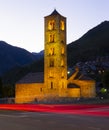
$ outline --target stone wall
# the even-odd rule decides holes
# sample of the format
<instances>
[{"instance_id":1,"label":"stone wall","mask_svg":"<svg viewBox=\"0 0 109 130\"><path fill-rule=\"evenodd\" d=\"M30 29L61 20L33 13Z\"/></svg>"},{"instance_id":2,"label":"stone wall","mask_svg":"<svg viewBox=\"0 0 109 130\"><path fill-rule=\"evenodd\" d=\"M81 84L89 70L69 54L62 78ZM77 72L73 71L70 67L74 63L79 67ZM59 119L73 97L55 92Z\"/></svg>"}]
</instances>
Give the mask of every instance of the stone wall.
<instances>
[{"instance_id":1,"label":"stone wall","mask_svg":"<svg viewBox=\"0 0 109 130\"><path fill-rule=\"evenodd\" d=\"M94 80L68 80L68 84L71 83L78 85L80 88L80 97L82 97L91 98L96 96L95 82ZM77 89L76 91L73 87L72 90L72 98L74 94L74 98L76 96L76 92L78 96L78 94ZM70 95L68 95L69 98L71 94L70 92Z\"/></svg>"},{"instance_id":2,"label":"stone wall","mask_svg":"<svg viewBox=\"0 0 109 130\"><path fill-rule=\"evenodd\" d=\"M33 102L37 102L37 100L41 100L39 99L43 98L43 92L44 84L42 83L33 83L31 84L16 84L16 87L15 94L16 92L15 97L15 103L22 103Z\"/></svg>"},{"instance_id":3,"label":"stone wall","mask_svg":"<svg viewBox=\"0 0 109 130\"><path fill-rule=\"evenodd\" d=\"M68 97L79 98L80 96L80 88L68 88L67 91Z\"/></svg>"}]
</instances>

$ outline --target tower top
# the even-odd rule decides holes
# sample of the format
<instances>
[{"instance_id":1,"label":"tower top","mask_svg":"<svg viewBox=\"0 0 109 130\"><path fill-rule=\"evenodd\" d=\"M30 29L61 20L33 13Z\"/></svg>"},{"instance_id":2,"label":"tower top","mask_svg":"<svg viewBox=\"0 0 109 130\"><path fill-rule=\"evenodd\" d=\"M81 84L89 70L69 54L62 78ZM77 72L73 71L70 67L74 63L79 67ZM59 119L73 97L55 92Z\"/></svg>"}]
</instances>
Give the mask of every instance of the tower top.
<instances>
[{"instance_id":1,"label":"tower top","mask_svg":"<svg viewBox=\"0 0 109 130\"><path fill-rule=\"evenodd\" d=\"M54 11L50 14L53 15L60 15L56 9L54 9Z\"/></svg>"},{"instance_id":2,"label":"tower top","mask_svg":"<svg viewBox=\"0 0 109 130\"><path fill-rule=\"evenodd\" d=\"M63 18L64 16L61 15L55 8L54 11L49 15L48 16L56 16L56 15L62 16ZM47 16L46 16L47 17Z\"/></svg>"}]
</instances>

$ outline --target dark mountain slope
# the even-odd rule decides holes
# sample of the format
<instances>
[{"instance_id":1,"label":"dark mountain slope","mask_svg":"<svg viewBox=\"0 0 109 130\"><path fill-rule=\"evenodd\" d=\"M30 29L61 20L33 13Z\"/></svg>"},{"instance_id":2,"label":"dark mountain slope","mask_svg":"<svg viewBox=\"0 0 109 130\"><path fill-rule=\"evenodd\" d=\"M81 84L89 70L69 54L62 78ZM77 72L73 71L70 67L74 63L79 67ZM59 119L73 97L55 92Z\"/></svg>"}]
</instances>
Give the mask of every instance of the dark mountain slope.
<instances>
[{"instance_id":1,"label":"dark mountain slope","mask_svg":"<svg viewBox=\"0 0 109 130\"><path fill-rule=\"evenodd\" d=\"M94 60L98 57L100 56L104 56L109 55L109 22L107 21L106 21L102 23L89 31L78 40L69 44L67 49L68 53L68 65L71 66L78 62L83 61Z\"/></svg>"},{"instance_id":2,"label":"dark mountain slope","mask_svg":"<svg viewBox=\"0 0 109 130\"><path fill-rule=\"evenodd\" d=\"M68 43L67 50L68 56L67 54L68 60L68 65L69 67L73 67L76 63L81 61L86 62L84 61L94 60L98 57L105 56L109 56L109 21L106 21L102 23L94 28L90 30L84 35L79 39L76 41L69 44ZM29 72L32 72L43 71L44 67L44 63L43 54L40 60L36 62L31 62L33 63L24 67L16 68L6 74L3 79L5 83L6 80L6 83L11 82L9 83L14 83L20 79L22 77ZM35 53L34 55L36 55ZM17 78L16 76L17 74Z\"/></svg>"},{"instance_id":3,"label":"dark mountain slope","mask_svg":"<svg viewBox=\"0 0 109 130\"><path fill-rule=\"evenodd\" d=\"M32 63L33 61L37 59L37 57L31 53L27 51L24 49L23 49L16 47L10 45L3 41L0 41L0 75L3 74L14 67L20 66L24 66L24 65Z\"/></svg>"},{"instance_id":4,"label":"dark mountain slope","mask_svg":"<svg viewBox=\"0 0 109 130\"><path fill-rule=\"evenodd\" d=\"M40 72L44 71L44 65L43 67L44 63L44 59L42 57L40 60L32 62L31 64L23 66L24 67L16 67L10 70L4 75L2 76L2 80L3 84L14 84L15 83L27 74L31 72L34 72L32 73L36 72Z\"/></svg>"}]
</instances>

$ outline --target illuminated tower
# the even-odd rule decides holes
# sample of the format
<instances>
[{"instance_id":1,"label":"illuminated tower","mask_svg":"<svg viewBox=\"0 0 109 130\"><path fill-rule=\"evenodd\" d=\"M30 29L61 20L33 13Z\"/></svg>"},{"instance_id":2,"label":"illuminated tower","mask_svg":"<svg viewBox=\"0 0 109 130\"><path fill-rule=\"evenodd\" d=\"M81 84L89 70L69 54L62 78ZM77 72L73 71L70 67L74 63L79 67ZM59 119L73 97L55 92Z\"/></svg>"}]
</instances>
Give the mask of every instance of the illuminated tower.
<instances>
[{"instance_id":1,"label":"illuminated tower","mask_svg":"<svg viewBox=\"0 0 109 130\"><path fill-rule=\"evenodd\" d=\"M62 97L66 96L67 80L67 60L66 43L66 18L61 15L55 10L50 14L51 15L45 17L45 44L44 61L44 79L46 91L47 93L52 95L53 96L58 96Z\"/></svg>"}]
</instances>

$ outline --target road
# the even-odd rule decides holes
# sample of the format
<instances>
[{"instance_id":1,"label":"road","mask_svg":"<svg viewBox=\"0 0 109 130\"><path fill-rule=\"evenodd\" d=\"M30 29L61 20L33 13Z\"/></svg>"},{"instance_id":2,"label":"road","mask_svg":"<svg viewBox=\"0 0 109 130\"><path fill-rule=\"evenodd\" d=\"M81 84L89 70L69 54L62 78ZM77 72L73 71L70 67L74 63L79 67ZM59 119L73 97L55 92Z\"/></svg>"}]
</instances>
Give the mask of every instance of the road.
<instances>
[{"instance_id":1,"label":"road","mask_svg":"<svg viewBox=\"0 0 109 130\"><path fill-rule=\"evenodd\" d=\"M92 116L86 115L87 116L82 115L68 114L45 113L43 112L23 112L13 111L1 110L0 113L0 130L109 130L109 117L96 116Z\"/></svg>"}]
</instances>

